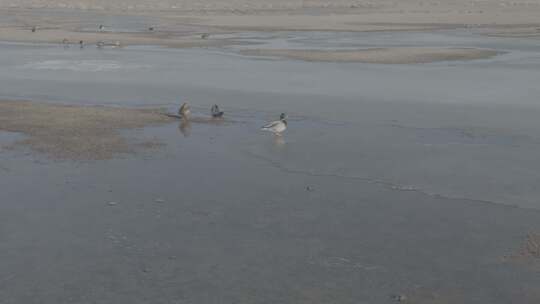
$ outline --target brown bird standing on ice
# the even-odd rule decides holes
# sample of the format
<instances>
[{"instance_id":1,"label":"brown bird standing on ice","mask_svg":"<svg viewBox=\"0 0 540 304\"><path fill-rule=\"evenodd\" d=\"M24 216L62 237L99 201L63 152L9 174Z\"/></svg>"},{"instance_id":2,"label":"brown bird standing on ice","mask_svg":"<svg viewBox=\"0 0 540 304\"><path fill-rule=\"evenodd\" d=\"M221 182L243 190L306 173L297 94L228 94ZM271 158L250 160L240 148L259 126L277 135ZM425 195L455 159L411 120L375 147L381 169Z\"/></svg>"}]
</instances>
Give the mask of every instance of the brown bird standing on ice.
<instances>
[{"instance_id":1,"label":"brown bird standing on ice","mask_svg":"<svg viewBox=\"0 0 540 304\"><path fill-rule=\"evenodd\" d=\"M189 104L186 102L184 102L180 108L178 112L178 115L183 118L188 119L190 118L191 112Z\"/></svg>"}]
</instances>

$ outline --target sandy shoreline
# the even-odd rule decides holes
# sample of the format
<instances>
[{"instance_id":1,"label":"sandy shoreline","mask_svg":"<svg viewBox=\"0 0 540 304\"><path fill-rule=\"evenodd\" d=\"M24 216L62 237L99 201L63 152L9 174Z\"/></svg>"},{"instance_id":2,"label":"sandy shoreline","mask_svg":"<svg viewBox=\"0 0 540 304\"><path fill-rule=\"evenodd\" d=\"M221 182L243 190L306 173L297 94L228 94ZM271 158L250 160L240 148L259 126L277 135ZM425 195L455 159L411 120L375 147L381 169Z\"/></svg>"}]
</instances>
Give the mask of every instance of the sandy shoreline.
<instances>
[{"instance_id":1,"label":"sandy shoreline","mask_svg":"<svg viewBox=\"0 0 540 304\"><path fill-rule=\"evenodd\" d=\"M0 6L0 37L0 41L38 42L59 43L65 38L74 42L81 40L93 45L100 40L120 41L123 45L138 44L149 44L176 47L201 47L230 45L237 42L224 39L201 39L201 33L212 33L257 31L424 31L459 28L480 29L483 34L502 36L540 37L540 1L502 1L497 3L481 1L431 1L419 2L410 0L397 2L381 1L376 3L356 1L298 1L290 2L278 0L233 2L208 0L200 2L182 1L157 1L150 3L142 1L92 1L82 0L66 3L59 1L10 1L2 0ZM142 27L134 32L125 32L114 27L115 19L132 17ZM86 28L81 28L77 16L84 17ZM100 32L97 27L102 23L107 26L107 30ZM30 30L34 25L39 29L34 34ZM155 32L145 31L149 27L155 27Z\"/></svg>"},{"instance_id":2,"label":"sandy shoreline","mask_svg":"<svg viewBox=\"0 0 540 304\"><path fill-rule=\"evenodd\" d=\"M134 45L154 45L181 48L208 47L218 47L236 43L233 41L227 40L201 39L199 35L191 35L179 37L171 37L171 35L165 34L139 33L104 33L78 32L62 29L41 29L36 33L29 35L30 31L26 29L10 28L0 28L0 41L13 42L44 43L61 43L63 39L67 39L69 42L78 48L80 40L84 41L85 46L95 47L98 41L104 41L113 43L117 41L123 46Z\"/></svg>"},{"instance_id":3,"label":"sandy shoreline","mask_svg":"<svg viewBox=\"0 0 540 304\"><path fill-rule=\"evenodd\" d=\"M174 120L155 109L133 109L113 107L58 105L24 101L0 101L0 131L16 132L26 135L25 139L16 142L11 148L19 146L26 146L35 151L43 153L53 158L62 159L85 160L98 160L109 159L117 154L134 152L141 148L152 148L162 144L151 139L145 139L136 143L132 143L118 133L119 130L139 128L150 125L166 123Z\"/></svg>"},{"instance_id":4,"label":"sandy shoreline","mask_svg":"<svg viewBox=\"0 0 540 304\"><path fill-rule=\"evenodd\" d=\"M500 53L494 50L466 48L438 48L428 47L424 48L414 47L396 47L394 48L379 48L345 51L302 50L264 49L242 50L241 54L252 56L266 56L311 61L338 62L355 62L385 64L404 64L427 63L441 61L462 61L480 59L485 59L495 56Z\"/></svg>"}]
</instances>

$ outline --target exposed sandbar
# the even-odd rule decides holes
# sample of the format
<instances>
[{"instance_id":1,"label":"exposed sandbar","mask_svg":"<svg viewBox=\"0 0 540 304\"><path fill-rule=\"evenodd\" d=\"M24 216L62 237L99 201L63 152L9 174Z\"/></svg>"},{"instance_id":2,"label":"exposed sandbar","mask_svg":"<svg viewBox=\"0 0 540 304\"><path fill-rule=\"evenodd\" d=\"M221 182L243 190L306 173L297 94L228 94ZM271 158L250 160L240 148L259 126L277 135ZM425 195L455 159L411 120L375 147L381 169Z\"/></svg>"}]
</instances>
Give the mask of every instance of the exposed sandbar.
<instances>
[{"instance_id":1,"label":"exposed sandbar","mask_svg":"<svg viewBox=\"0 0 540 304\"><path fill-rule=\"evenodd\" d=\"M258 49L242 50L241 54L252 56L264 56L277 57L308 61L337 62L355 62L385 64L403 64L426 63L441 61L460 61L490 58L500 53L494 50L469 48L450 48L418 47L396 47L394 48L375 48L356 50L303 50L291 49L287 50L283 49Z\"/></svg>"},{"instance_id":2,"label":"exposed sandbar","mask_svg":"<svg viewBox=\"0 0 540 304\"><path fill-rule=\"evenodd\" d=\"M14 146L29 146L32 150L44 153L53 158L83 160L92 160L111 159L115 154L135 152L139 148L150 148L160 144L153 139L143 139L135 143L130 142L118 132L122 129L130 129L143 127L148 125L168 122L174 120L153 109L135 109L111 107L61 105L23 101L0 101L0 131L18 132L24 134L26 138L15 143Z\"/></svg>"}]
</instances>

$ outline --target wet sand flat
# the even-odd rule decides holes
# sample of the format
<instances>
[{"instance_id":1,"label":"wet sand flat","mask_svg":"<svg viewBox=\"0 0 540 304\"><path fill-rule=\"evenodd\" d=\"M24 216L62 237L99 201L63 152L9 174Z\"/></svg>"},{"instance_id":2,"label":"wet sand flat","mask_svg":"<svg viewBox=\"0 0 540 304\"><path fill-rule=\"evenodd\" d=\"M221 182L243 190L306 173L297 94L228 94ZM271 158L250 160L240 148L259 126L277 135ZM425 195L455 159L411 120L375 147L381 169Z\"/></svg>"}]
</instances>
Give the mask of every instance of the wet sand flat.
<instances>
[{"instance_id":1,"label":"wet sand flat","mask_svg":"<svg viewBox=\"0 0 540 304\"><path fill-rule=\"evenodd\" d=\"M148 125L168 122L170 119L156 110L143 110L107 107L97 107L43 104L38 102L14 101L0 101L0 130L25 134L27 138L18 142L17 145L26 145L36 151L44 153L54 158L64 158L86 160L109 159L115 154L132 152L135 148L149 147L160 144L150 140L142 141L137 144L130 143L118 133L118 129L125 129L140 128Z\"/></svg>"},{"instance_id":2,"label":"wet sand flat","mask_svg":"<svg viewBox=\"0 0 540 304\"><path fill-rule=\"evenodd\" d=\"M176 36L165 33L160 34L142 33L106 33L84 32L77 32L69 29L51 28L41 28L36 35L28 35L29 28L0 28L0 37L1 41L18 42L47 43L59 44L66 38L69 44L79 48L79 41L83 41L83 47L95 47L97 42L101 41L112 44L118 42L120 46L133 45L160 45L169 47L184 48L213 47L224 46L235 43L234 41L224 40L203 40L196 33L185 34L181 36Z\"/></svg>"},{"instance_id":3,"label":"wet sand flat","mask_svg":"<svg viewBox=\"0 0 540 304\"><path fill-rule=\"evenodd\" d=\"M383 64L404 64L425 63L441 61L461 61L490 58L500 53L492 50L449 48L429 48L397 47L395 48L380 48L360 50L338 51L314 50L295 50L264 49L244 50L240 53L252 56L267 56L280 57L310 61L349 62L378 63Z\"/></svg>"}]
</instances>

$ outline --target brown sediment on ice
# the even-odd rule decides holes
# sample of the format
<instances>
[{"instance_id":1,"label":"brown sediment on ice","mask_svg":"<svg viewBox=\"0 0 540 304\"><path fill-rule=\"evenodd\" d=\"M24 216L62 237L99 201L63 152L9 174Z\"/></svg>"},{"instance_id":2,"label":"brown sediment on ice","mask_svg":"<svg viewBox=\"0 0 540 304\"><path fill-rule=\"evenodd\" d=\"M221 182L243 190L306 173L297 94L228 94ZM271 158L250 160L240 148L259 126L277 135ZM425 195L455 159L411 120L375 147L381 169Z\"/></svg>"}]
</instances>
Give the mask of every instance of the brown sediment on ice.
<instances>
[{"instance_id":1,"label":"brown sediment on ice","mask_svg":"<svg viewBox=\"0 0 540 304\"><path fill-rule=\"evenodd\" d=\"M494 50L470 48L447 48L425 47L394 47L392 48L375 48L355 50L310 50L288 49L252 49L239 51L244 55L257 56L278 57L298 60L311 61L344 62L356 62L386 64L403 64L426 63L442 61L460 61L490 58L501 53Z\"/></svg>"},{"instance_id":2,"label":"brown sediment on ice","mask_svg":"<svg viewBox=\"0 0 540 304\"><path fill-rule=\"evenodd\" d=\"M540 259L540 233L529 233L526 237L524 242L518 250L509 256L506 258L510 260L535 259Z\"/></svg>"},{"instance_id":3,"label":"brown sediment on ice","mask_svg":"<svg viewBox=\"0 0 540 304\"><path fill-rule=\"evenodd\" d=\"M0 101L0 131L18 132L26 135L24 139L14 143L11 147L26 146L35 151L43 153L53 158L62 159L85 160L100 160L113 158L116 154L136 152L140 149L151 149L163 145L155 139L141 140L134 144L121 135L119 131L125 129L139 128L154 124L166 123L172 120L155 109L135 109L114 107L61 105L24 101Z\"/></svg>"}]
</instances>

